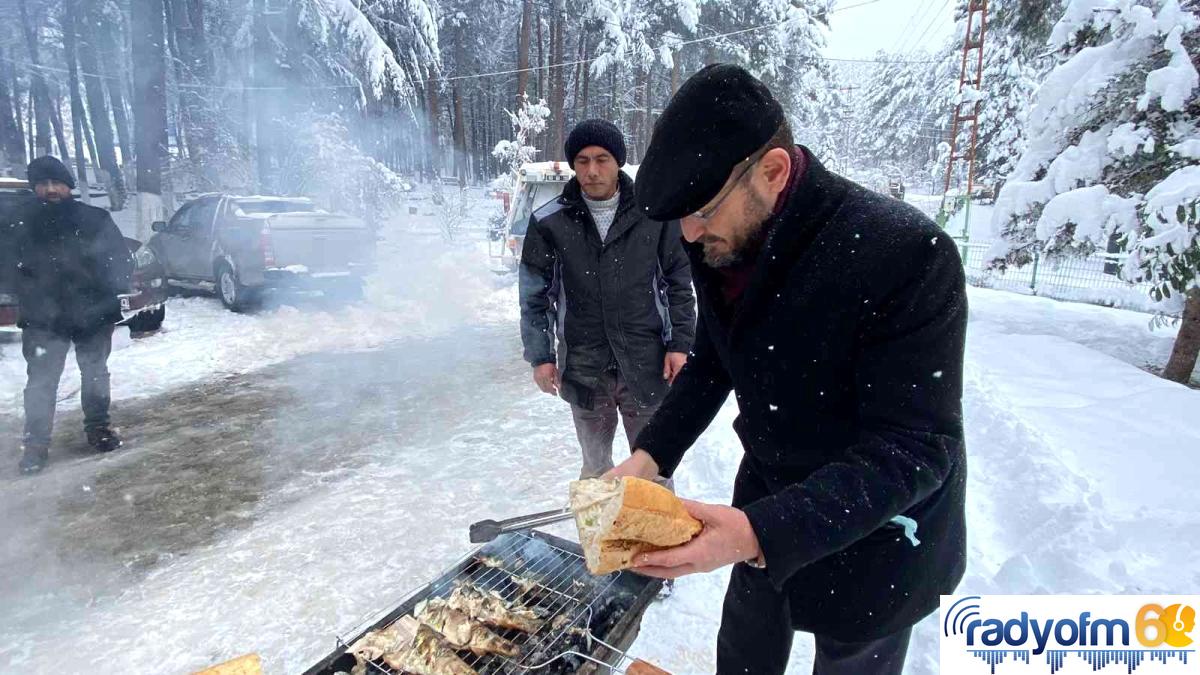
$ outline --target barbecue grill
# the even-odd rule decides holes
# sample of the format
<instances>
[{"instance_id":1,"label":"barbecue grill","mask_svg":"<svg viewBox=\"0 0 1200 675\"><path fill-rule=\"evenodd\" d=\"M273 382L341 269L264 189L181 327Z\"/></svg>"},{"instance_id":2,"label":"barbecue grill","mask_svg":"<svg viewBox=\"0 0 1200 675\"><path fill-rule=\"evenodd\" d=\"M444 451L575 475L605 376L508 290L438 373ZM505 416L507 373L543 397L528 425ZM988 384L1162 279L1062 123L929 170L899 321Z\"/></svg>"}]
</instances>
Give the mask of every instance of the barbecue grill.
<instances>
[{"instance_id":1,"label":"barbecue grill","mask_svg":"<svg viewBox=\"0 0 1200 675\"><path fill-rule=\"evenodd\" d=\"M436 580L416 592L382 618L348 640L339 639L336 650L308 671L305 675L331 675L350 672L357 662L347 649L370 631L383 629L413 612L416 605L426 598L449 596L458 585L467 584L499 593L507 601L530 608L543 618L543 628L535 634L492 628L497 633L519 645L520 654L512 659L497 655L476 656L464 651L458 655L480 674L515 674L558 675L568 673L606 673L622 667L625 652L637 636L642 616L660 588L662 582L626 572L599 577L589 574L579 545L538 531L508 532L458 562ZM382 663L369 663L366 671L372 675L396 673Z\"/></svg>"}]
</instances>

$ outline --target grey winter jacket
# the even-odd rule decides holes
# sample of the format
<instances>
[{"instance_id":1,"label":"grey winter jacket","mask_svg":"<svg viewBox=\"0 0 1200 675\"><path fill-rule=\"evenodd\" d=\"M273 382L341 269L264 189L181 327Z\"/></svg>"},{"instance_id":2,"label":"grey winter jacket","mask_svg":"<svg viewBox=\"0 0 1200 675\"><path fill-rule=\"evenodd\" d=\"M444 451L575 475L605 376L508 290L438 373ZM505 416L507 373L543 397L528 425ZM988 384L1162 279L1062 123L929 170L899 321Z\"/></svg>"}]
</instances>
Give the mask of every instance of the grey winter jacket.
<instances>
[{"instance_id":1,"label":"grey winter jacket","mask_svg":"<svg viewBox=\"0 0 1200 675\"><path fill-rule=\"evenodd\" d=\"M662 376L665 352L689 352L695 333L695 308L689 261L683 249L678 222L662 223L648 219L635 206L633 182L623 171L620 175L620 203L606 240L602 243L576 178L569 181L560 197L538 208L531 216L520 264L521 331L525 358L532 366L557 362L561 373L563 399L585 408L593 408L593 392L602 373L616 367L636 400L644 406L660 403L668 387Z\"/></svg>"}]
</instances>

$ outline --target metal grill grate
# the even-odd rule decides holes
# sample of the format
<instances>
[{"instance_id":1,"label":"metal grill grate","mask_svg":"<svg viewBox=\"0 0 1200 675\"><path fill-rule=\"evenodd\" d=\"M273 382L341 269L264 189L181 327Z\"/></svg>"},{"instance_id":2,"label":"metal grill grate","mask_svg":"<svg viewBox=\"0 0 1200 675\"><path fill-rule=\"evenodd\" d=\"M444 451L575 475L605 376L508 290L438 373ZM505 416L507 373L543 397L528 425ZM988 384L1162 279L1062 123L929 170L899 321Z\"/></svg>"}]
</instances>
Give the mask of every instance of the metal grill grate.
<instances>
[{"instance_id":1,"label":"metal grill grate","mask_svg":"<svg viewBox=\"0 0 1200 675\"><path fill-rule=\"evenodd\" d=\"M635 603L636 597L622 573L601 577L592 577L579 553L526 533L515 533L503 537L465 560L455 572L430 585L419 599L447 597L460 585L467 584L499 594L507 603L532 609L543 620L542 629L534 634L496 628L491 630L519 646L520 656L511 659L497 655L477 656L463 650L458 656L480 674L574 671L580 665L560 658L581 649L594 654L603 650L588 637L590 631L597 636L608 635L613 627ZM377 675L396 672L382 663L370 663L368 671ZM395 613L374 626L374 630L385 629L404 615Z\"/></svg>"}]
</instances>

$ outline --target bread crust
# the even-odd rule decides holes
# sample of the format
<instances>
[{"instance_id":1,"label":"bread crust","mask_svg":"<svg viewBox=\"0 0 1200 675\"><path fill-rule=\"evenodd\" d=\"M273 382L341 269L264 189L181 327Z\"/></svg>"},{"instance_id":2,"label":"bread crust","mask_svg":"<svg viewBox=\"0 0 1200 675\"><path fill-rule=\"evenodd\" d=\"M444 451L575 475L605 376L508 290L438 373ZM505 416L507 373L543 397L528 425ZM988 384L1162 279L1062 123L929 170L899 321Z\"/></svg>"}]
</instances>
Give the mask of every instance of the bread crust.
<instances>
[{"instance_id":1,"label":"bread crust","mask_svg":"<svg viewBox=\"0 0 1200 675\"><path fill-rule=\"evenodd\" d=\"M261 658L256 654L247 654L193 674L194 675L261 675Z\"/></svg>"},{"instance_id":2,"label":"bread crust","mask_svg":"<svg viewBox=\"0 0 1200 675\"><path fill-rule=\"evenodd\" d=\"M689 541L701 531L703 525L690 515L679 498L661 485L639 478L625 477L617 481L577 481L571 485L572 508L576 510L576 521L589 570L595 575L603 575L634 566L633 562L638 555L680 545Z\"/></svg>"}]
</instances>

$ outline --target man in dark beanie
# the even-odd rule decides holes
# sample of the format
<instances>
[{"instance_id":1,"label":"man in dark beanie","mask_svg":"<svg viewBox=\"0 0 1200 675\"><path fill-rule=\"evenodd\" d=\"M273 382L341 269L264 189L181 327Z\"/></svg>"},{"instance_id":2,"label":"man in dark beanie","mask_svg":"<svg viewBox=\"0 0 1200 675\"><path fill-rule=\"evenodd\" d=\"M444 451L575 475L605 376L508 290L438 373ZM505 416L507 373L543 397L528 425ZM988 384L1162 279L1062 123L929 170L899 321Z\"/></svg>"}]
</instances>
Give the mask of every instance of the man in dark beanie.
<instances>
[{"instance_id":1,"label":"man in dark beanie","mask_svg":"<svg viewBox=\"0 0 1200 675\"><path fill-rule=\"evenodd\" d=\"M635 441L635 452L610 475L670 476L733 391L740 411L734 425L745 452L733 489L732 506L686 503L691 514L705 523L701 534L685 546L646 555L638 561L645 574L667 578L733 566L716 650L718 673L784 673L795 630L815 633L815 674L900 674L913 625L939 607L939 595L953 592L965 567L964 498L966 467L961 408L962 370L967 308L963 270L954 241L917 210L830 173L805 147L794 145L782 108L766 87L740 67L716 64L700 71L678 90L659 120L636 182L640 209L650 219L681 219L699 300L697 336L689 361L652 420Z\"/></svg>"},{"instance_id":2,"label":"man in dark beanie","mask_svg":"<svg viewBox=\"0 0 1200 675\"><path fill-rule=\"evenodd\" d=\"M694 334L695 311L688 260L682 247L678 222L653 220L636 208L634 182L621 170L627 154L622 134L613 124L602 120L580 121L565 142L565 154L575 173L559 197L535 210L531 216L520 263L521 332L525 358L533 367L533 380L544 393L559 395L570 403L583 456L581 478L597 477L612 468L612 445L620 413L630 443L646 424L686 360Z\"/></svg>"},{"instance_id":3,"label":"man in dark beanie","mask_svg":"<svg viewBox=\"0 0 1200 675\"><path fill-rule=\"evenodd\" d=\"M109 425L110 384L107 363L115 323L122 319L118 295L128 289L134 265L124 239L107 211L74 201L70 192L75 182L69 171L56 157L37 157L28 167L27 177L37 199L18 215L14 239L15 277L28 379L24 394L25 422L22 457L18 468L24 473L37 473L47 463L59 382L69 350L73 343L82 381L81 395L85 430L89 444L100 453L114 450L122 444Z\"/></svg>"}]
</instances>

